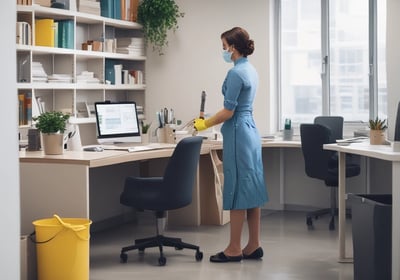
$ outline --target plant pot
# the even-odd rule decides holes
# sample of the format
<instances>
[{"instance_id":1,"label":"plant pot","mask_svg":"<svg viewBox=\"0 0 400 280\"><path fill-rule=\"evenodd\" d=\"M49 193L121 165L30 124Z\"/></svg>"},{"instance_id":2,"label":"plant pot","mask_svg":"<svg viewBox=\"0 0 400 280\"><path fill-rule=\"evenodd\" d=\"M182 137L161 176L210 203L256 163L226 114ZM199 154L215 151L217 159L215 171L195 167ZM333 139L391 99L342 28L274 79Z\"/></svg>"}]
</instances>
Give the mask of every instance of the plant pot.
<instances>
[{"instance_id":1,"label":"plant pot","mask_svg":"<svg viewBox=\"0 0 400 280\"><path fill-rule=\"evenodd\" d=\"M63 134L59 133L42 133L43 147L44 153L47 155L58 155L63 154L64 150L63 144L64 136Z\"/></svg>"},{"instance_id":2,"label":"plant pot","mask_svg":"<svg viewBox=\"0 0 400 280\"><path fill-rule=\"evenodd\" d=\"M370 144L373 145L380 145L384 144L385 140L385 135L384 130L370 130Z\"/></svg>"},{"instance_id":3,"label":"plant pot","mask_svg":"<svg viewBox=\"0 0 400 280\"><path fill-rule=\"evenodd\" d=\"M149 143L149 134L147 133L145 133L141 135L141 142L142 144L146 144Z\"/></svg>"}]
</instances>

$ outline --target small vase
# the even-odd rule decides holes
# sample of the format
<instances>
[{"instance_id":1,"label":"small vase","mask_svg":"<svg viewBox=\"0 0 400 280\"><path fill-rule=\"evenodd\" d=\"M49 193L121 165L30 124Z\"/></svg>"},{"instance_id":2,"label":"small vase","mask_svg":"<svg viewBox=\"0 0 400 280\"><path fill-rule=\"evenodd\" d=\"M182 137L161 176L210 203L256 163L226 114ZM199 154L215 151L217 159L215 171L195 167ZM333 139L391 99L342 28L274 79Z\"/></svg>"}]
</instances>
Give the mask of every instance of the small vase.
<instances>
[{"instance_id":1,"label":"small vase","mask_svg":"<svg viewBox=\"0 0 400 280\"><path fill-rule=\"evenodd\" d=\"M370 144L373 145L382 145L385 141L385 134L383 130L370 130Z\"/></svg>"},{"instance_id":2,"label":"small vase","mask_svg":"<svg viewBox=\"0 0 400 280\"><path fill-rule=\"evenodd\" d=\"M42 133L44 154L49 155L58 155L63 154L64 149L63 145L64 135L60 133Z\"/></svg>"}]
</instances>

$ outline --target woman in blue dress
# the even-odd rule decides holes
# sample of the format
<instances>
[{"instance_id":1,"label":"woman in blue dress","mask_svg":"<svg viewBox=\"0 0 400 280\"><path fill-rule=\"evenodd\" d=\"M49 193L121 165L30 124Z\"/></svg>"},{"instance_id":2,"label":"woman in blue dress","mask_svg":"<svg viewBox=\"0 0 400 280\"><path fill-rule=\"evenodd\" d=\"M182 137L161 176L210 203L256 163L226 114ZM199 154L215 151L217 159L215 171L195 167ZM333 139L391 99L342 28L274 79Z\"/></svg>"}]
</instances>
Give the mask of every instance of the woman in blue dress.
<instances>
[{"instance_id":1,"label":"woman in blue dress","mask_svg":"<svg viewBox=\"0 0 400 280\"><path fill-rule=\"evenodd\" d=\"M263 251L260 245L260 229L261 207L268 199L264 178L261 148L261 139L255 124L252 113L254 100L258 85L258 73L248 60L247 56L252 54L254 50L254 41L250 39L247 32L238 26L221 34L224 61L234 63L234 67L229 70L222 86L222 92L224 97L223 108L210 118L206 119L195 119L194 128L200 131L223 122L221 130L223 137L223 165L224 175L223 206L224 210L230 210L230 241L225 250L210 257L210 262L239 262L243 259L260 259L263 255ZM241 239L243 224L247 217L249 236L246 246L242 249Z\"/></svg>"}]
</instances>

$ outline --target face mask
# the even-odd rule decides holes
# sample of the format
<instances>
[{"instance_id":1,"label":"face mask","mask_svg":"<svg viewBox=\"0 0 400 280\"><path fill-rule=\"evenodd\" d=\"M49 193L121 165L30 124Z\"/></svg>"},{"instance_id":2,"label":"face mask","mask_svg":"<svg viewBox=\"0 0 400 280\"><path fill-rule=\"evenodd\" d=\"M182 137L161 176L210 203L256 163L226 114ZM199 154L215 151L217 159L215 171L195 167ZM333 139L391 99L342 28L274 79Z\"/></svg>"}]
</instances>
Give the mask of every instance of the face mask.
<instances>
[{"instance_id":1,"label":"face mask","mask_svg":"<svg viewBox=\"0 0 400 280\"><path fill-rule=\"evenodd\" d=\"M225 62L230 63L232 62L231 55L232 57L232 52L226 51L228 50L223 50L223 57L225 61Z\"/></svg>"}]
</instances>

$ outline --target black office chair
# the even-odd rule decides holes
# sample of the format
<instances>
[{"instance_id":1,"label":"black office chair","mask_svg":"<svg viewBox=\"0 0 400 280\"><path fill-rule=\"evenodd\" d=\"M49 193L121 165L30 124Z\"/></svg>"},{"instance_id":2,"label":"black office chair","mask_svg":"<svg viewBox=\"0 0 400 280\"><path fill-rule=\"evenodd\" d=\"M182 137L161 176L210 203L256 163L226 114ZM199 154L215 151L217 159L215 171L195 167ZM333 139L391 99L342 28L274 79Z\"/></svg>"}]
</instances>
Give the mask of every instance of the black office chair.
<instances>
[{"instance_id":1,"label":"black office chair","mask_svg":"<svg viewBox=\"0 0 400 280\"><path fill-rule=\"evenodd\" d=\"M196 250L195 258L198 261L202 260L203 255L198 246L182 242L181 238L174 238L163 236L162 231L159 227L166 215L166 211L181 208L189 205L192 201L192 192L197 170L199 160L202 141L202 137L196 136L182 139L177 145L166 167L163 177L128 177L125 182L124 189L120 196L120 202L124 205L129 206L142 211L146 210L150 210L155 213L157 225L156 228L156 236L148 238L134 240L136 244L122 248L120 256L121 262L127 262L127 251L138 249L142 254L146 248L159 247L160 255L158 261L160 266L165 265L166 261L163 252L163 246L174 247L179 250L184 248Z\"/></svg>"},{"instance_id":2,"label":"black office chair","mask_svg":"<svg viewBox=\"0 0 400 280\"><path fill-rule=\"evenodd\" d=\"M331 187L331 202L330 208L321 209L307 213L306 223L311 230L313 227L313 218L317 219L318 217L329 213L331 217L329 225L329 230L334 230L335 226L334 217L337 212L336 201L336 194L338 183L338 161L335 152L322 149L324 144L332 143L331 130L323 125L317 124L300 124L300 130L302 149L305 165L305 171L308 177L323 180L326 186ZM352 177L360 174L360 167L358 164L348 163L346 162L346 177Z\"/></svg>"},{"instance_id":3,"label":"black office chair","mask_svg":"<svg viewBox=\"0 0 400 280\"><path fill-rule=\"evenodd\" d=\"M330 140L333 144L336 140L341 139L343 139L343 132L344 118L341 116L316 116L313 123L318 124L328 127L331 131L331 135Z\"/></svg>"}]
</instances>

